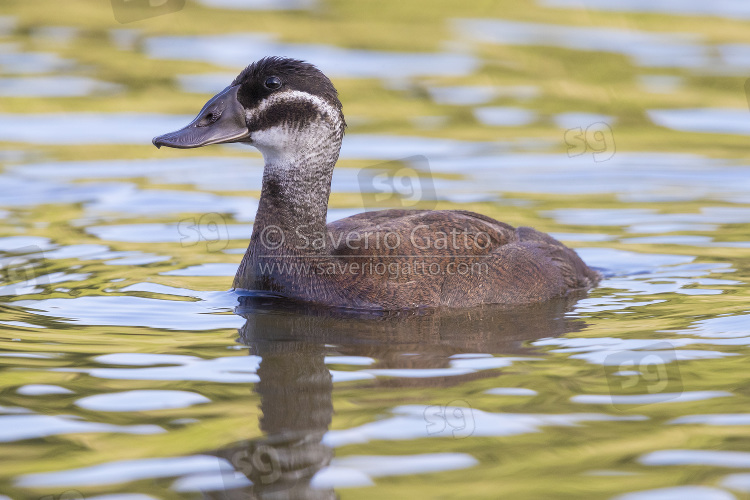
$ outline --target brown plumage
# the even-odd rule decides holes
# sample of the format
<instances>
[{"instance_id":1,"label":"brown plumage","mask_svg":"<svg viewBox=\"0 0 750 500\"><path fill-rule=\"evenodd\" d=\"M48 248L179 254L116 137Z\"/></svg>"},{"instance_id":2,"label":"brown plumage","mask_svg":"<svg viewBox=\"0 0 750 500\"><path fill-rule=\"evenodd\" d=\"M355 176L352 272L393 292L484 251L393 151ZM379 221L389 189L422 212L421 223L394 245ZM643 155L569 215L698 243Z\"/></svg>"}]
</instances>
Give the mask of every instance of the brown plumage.
<instances>
[{"instance_id":1,"label":"brown plumage","mask_svg":"<svg viewBox=\"0 0 750 500\"><path fill-rule=\"evenodd\" d=\"M154 145L187 148L226 142L246 142L260 149L265 160L262 192L251 241L234 280L235 288L272 291L295 300L336 307L393 310L427 307L467 307L485 304L517 305L543 301L596 285L600 275L586 266L575 252L548 235L527 227L516 228L477 213L462 211L388 210L364 213L326 224L327 207L333 169L338 158L345 126L341 103L330 80L312 65L291 59L267 58L248 66L229 87L209 101L193 123L181 130L155 138Z\"/></svg>"},{"instance_id":2,"label":"brown plumage","mask_svg":"<svg viewBox=\"0 0 750 500\"><path fill-rule=\"evenodd\" d=\"M301 300L341 307L403 309L427 306L466 307L484 304L526 304L550 299L593 286L598 280L598 274L586 266L576 253L548 235L526 227L515 228L480 214L464 211L383 210L355 215L327 225L326 248L320 252L305 252L287 244L272 250L264 246L258 230L241 264L234 282L236 288L269 290ZM436 235L448 235L448 248L436 245ZM365 234L370 242L369 248L365 248ZM450 236L457 233L456 246ZM353 235L361 235L357 244Z\"/></svg>"}]
</instances>

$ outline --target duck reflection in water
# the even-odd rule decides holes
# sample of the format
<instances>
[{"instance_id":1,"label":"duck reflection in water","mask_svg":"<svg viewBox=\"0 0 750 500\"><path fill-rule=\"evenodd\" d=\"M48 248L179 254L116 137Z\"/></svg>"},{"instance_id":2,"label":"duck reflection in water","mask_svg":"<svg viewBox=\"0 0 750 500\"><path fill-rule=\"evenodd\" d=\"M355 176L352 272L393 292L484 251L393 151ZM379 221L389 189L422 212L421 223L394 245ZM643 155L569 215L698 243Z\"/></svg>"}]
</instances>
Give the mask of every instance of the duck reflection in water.
<instances>
[{"instance_id":1,"label":"duck reflection in water","mask_svg":"<svg viewBox=\"0 0 750 500\"><path fill-rule=\"evenodd\" d=\"M585 323L579 319L567 318L565 314L582 295L578 295L521 308L484 307L466 310L427 310L376 315L348 312L295 304L270 297L244 296L236 312L247 320L239 332L239 341L249 347L249 352L262 358L257 374L261 378L254 388L261 398L260 428L265 437L236 444L215 453L220 457L230 461L237 471L253 483L246 486L227 485L227 491L208 493L206 498L243 499L332 499L338 497L330 484L315 475L331 463L335 452L323 440L334 415L332 378L324 357L341 355L370 357L376 361L369 368L392 369L449 368L452 355L469 353L526 355L539 353L524 344L538 338L557 336L585 328ZM495 370L479 370L468 374L424 378L378 377L357 383L371 385L374 389L386 387L447 387L476 379L497 376ZM426 408L435 402L424 402Z\"/></svg>"}]
</instances>

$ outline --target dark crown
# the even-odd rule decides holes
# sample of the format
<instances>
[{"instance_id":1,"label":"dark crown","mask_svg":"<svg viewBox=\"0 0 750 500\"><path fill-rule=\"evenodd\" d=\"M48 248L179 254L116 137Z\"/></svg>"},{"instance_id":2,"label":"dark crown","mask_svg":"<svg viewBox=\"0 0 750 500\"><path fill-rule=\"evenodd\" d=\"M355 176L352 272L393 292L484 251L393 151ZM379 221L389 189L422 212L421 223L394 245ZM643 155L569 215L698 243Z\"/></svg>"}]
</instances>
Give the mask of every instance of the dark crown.
<instances>
[{"instance_id":1,"label":"dark crown","mask_svg":"<svg viewBox=\"0 0 750 500\"><path fill-rule=\"evenodd\" d=\"M305 92L320 97L338 109L342 110L342 105L338 98L338 94L330 79L312 64L296 59L272 56L263 58L249 65L236 77L230 86L241 85L238 95L239 101L248 109L254 108L259 102L273 93L286 90L295 90ZM282 85L277 89L269 89L263 84L267 79L274 76L280 78Z\"/></svg>"}]
</instances>

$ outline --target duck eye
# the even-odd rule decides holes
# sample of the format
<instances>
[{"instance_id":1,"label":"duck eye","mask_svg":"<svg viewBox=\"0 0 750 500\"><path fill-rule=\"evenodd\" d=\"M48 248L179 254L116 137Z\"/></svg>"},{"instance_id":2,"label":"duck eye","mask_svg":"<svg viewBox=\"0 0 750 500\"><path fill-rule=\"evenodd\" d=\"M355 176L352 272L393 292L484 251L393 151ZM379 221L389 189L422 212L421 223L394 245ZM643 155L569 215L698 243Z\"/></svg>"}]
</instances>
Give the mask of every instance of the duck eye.
<instances>
[{"instance_id":1,"label":"duck eye","mask_svg":"<svg viewBox=\"0 0 750 500\"><path fill-rule=\"evenodd\" d=\"M281 81L278 77L274 76L270 76L272 77L268 77L265 81L264 84L266 88L274 90L279 88L283 85Z\"/></svg>"}]
</instances>

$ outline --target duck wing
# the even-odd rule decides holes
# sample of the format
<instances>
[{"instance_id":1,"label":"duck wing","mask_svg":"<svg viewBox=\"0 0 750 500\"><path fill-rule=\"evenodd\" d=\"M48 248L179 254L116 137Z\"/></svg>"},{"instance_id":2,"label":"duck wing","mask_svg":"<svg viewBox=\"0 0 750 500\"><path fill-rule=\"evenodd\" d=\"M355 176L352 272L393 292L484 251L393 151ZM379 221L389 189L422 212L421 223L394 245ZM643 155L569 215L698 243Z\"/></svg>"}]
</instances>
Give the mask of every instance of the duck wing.
<instances>
[{"instance_id":1,"label":"duck wing","mask_svg":"<svg viewBox=\"0 0 750 500\"><path fill-rule=\"evenodd\" d=\"M444 257L483 256L492 253L496 248L518 240L514 227L486 216L468 211L442 210L404 210L395 209L357 214L328 224L332 255L393 258L399 256L415 257L434 256Z\"/></svg>"},{"instance_id":2,"label":"duck wing","mask_svg":"<svg viewBox=\"0 0 750 500\"><path fill-rule=\"evenodd\" d=\"M421 305L463 307L486 303L517 304L535 302L567 294L573 290L589 288L598 281L598 273L588 268L574 251L548 235L527 227L516 228L486 216L467 211L446 211L385 210L359 214L329 224L330 254L348 262L371 266L360 278L347 283L348 293L357 294L366 300L398 308Z\"/></svg>"}]
</instances>

